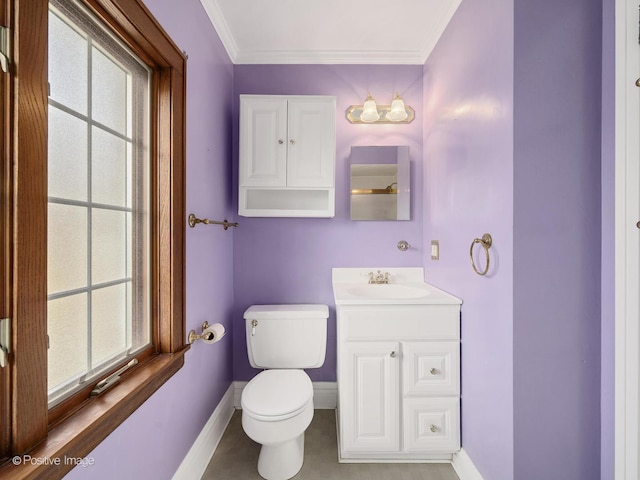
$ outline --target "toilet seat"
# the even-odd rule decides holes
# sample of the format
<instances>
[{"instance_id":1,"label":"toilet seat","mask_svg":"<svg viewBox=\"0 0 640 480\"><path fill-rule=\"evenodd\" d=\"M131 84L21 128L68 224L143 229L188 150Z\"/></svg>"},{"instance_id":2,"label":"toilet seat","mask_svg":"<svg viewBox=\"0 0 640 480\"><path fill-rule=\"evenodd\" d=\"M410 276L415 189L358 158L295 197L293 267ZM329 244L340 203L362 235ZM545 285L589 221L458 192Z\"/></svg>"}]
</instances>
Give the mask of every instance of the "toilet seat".
<instances>
[{"instance_id":1,"label":"toilet seat","mask_svg":"<svg viewBox=\"0 0 640 480\"><path fill-rule=\"evenodd\" d=\"M260 373L247 384L242 393L241 402L242 409L253 418L264 421L281 421L295 416L302 412L313 399L313 388L311 380L303 370L293 369L279 369L277 370L266 370Z\"/></svg>"}]
</instances>

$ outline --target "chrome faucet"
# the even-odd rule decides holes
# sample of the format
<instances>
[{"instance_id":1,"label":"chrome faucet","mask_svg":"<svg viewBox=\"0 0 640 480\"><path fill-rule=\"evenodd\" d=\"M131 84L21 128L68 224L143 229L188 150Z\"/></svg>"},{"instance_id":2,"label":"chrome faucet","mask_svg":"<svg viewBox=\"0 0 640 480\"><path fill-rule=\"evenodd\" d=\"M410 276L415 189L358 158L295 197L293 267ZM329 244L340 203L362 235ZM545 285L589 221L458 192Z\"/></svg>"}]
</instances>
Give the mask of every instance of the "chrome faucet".
<instances>
[{"instance_id":1,"label":"chrome faucet","mask_svg":"<svg viewBox=\"0 0 640 480\"><path fill-rule=\"evenodd\" d=\"M390 274L387 272L383 273L379 270L378 270L376 275L372 272L369 273L369 278L368 283L371 284L388 284L389 282L389 278Z\"/></svg>"}]
</instances>

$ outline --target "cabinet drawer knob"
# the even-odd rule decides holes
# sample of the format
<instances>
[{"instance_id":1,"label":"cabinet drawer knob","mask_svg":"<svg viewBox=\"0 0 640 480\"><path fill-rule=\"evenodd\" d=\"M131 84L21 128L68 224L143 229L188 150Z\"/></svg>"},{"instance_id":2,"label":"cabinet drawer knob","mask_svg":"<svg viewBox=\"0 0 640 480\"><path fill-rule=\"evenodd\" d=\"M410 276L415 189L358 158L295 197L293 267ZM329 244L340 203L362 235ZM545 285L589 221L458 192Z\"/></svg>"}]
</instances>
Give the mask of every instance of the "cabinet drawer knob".
<instances>
[{"instance_id":1,"label":"cabinet drawer knob","mask_svg":"<svg viewBox=\"0 0 640 480\"><path fill-rule=\"evenodd\" d=\"M431 432L436 433L438 431L438 427L436 425L432 424L431 423L430 428L429 426Z\"/></svg>"},{"instance_id":2,"label":"cabinet drawer knob","mask_svg":"<svg viewBox=\"0 0 640 480\"><path fill-rule=\"evenodd\" d=\"M437 375L439 373L437 369L436 368L432 368L431 367L430 372L433 375Z\"/></svg>"},{"instance_id":3,"label":"cabinet drawer knob","mask_svg":"<svg viewBox=\"0 0 640 480\"><path fill-rule=\"evenodd\" d=\"M397 355L395 351L393 351L390 353L390 357L392 358L396 358L396 354Z\"/></svg>"}]
</instances>

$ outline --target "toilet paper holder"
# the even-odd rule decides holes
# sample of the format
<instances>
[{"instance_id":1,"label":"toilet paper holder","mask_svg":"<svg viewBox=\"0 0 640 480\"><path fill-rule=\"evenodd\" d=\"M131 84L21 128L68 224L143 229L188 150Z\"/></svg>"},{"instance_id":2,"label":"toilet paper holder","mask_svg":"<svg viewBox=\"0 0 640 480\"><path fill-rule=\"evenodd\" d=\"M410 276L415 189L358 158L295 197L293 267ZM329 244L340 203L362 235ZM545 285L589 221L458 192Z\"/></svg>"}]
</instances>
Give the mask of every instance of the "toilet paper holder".
<instances>
[{"instance_id":1,"label":"toilet paper holder","mask_svg":"<svg viewBox=\"0 0 640 480\"><path fill-rule=\"evenodd\" d=\"M216 334L212 331L212 327L206 320L202 325L202 333L198 335L194 329L189 332L188 339L189 344L193 344L196 340L203 340L207 343L212 343L221 339L224 335L224 327L218 324L214 325L213 328L217 327L215 326L222 327L222 332L220 336L216 339L214 339Z\"/></svg>"}]
</instances>

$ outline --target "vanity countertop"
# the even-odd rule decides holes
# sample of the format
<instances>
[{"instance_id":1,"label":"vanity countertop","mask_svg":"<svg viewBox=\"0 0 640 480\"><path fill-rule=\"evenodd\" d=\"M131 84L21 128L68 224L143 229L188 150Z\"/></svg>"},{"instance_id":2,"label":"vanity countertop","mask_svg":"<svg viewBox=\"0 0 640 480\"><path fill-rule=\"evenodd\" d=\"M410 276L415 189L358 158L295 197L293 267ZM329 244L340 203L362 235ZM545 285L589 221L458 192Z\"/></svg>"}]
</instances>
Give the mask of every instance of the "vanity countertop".
<instances>
[{"instance_id":1,"label":"vanity countertop","mask_svg":"<svg viewBox=\"0 0 640 480\"><path fill-rule=\"evenodd\" d=\"M381 305L438 304L459 305L463 302L458 298L438 288L423 281L424 275L423 267L389 268L376 268L333 268L332 275L333 292L336 305ZM388 284L369 284L370 273L376 274L379 272L383 274L388 273Z\"/></svg>"}]
</instances>

